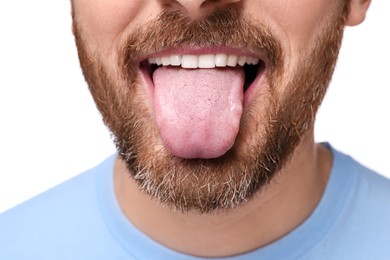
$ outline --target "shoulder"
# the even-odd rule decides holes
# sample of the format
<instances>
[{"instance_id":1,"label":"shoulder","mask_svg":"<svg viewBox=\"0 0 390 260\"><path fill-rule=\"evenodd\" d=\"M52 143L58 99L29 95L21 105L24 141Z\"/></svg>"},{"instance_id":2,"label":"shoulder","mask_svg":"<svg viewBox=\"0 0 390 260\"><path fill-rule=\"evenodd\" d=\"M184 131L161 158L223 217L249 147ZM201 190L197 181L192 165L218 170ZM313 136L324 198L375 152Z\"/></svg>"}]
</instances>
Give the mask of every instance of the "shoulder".
<instances>
[{"instance_id":1,"label":"shoulder","mask_svg":"<svg viewBox=\"0 0 390 260\"><path fill-rule=\"evenodd\" d=\"M359 219L360 228L366 232L375 235L376 240L379 241L382 237L390 241L390 179L389 179L378 173L359 164L356 168L356 173L358 176L357 184L353 194L354 198L350 206L349 213L357 212L353 215L358 221Z\"/></svg>"},{"instance_id":2,"label":"shoulder","mask_svg":"<svg viewBox=\"0 0 390 260\"><path fill-rule=\"evenodd\" d=\"M317 249L326 255L330 252L334 259L387 259L390 255L390 249L388 246L390 239L390 180L374 171L362 165L350 157L339 152L335 151L334 154L339 162L339 169L335 169L334 173L339 175L339 181L344 178L352 183L351 188L347 195L346 202L340 213L338 218L330 232Z\"/></svg>"},{"instance_id":3,"label":"shoulder","mask_svg":"<svg viewBox=\"0 0 390 260\"><path fill-rule=\"evenodd\" d=\"M346 155L338 153L342 155L338 155L344 157L344 163L351 169L349 174L354 175L353 178L356 179L352 195L353 200L351 201L356 210L365 208L369 208L372 213L376 212L378 214L377 216L385 215L390 217L390 179L379 173L363 165L352 158ZM390 224L390 220L386 222ZM377 211L374 209L381 209Z\"/></svg>"},{"instance_id":4,"label":"shoulder","mask_svg":"<svg viewBox=\"0 0 390 260\"><path fill-rule=\"evenodd\" d=\"M30 220L35 217L44 218L49 215L56 214L64 214L64 212L69 212L75 207L93 199L95 196L95 190L96 174L99 170L99 165L70 179L40 194L5 212L0 215L0 225L9 224L20 222L26 222L28 215Z\"/></svg>"},{"instance_id":5,"label":"shoulder","mask_svg":"<svg viewBox=\"0 0 390 260\"><path fill-rule=\"evenodd\" d=\"M361 164L352 158L339 152L336 156L341 157L345 168L342 170L349 169L349 172L339 172L340 175L345 175L345 178L349 179L354 182L351 190L349 203L345 209L350 217L355 216L360 219L370 220L360 224L376 226L377 225L389 227L388 232L390 235L390 179L376 172ZM365 226L363 225L359 227L361 228Z\"/></svg>"},{"instance_id":6,"label":"shoulder","mask_svg":"<svg viewBox=\"0 0 390 260\"><path fill-rule=\"evenodd\" d=\"M110 237L104 227L104 222L100 214L99 201L96 188L97 176L107 169L106 161L101 164L15 207L1 214L0 215L0 259L80 259L72 257L72 254L81 254L77 249L82 243L84 247L95 243L93 237Z\"/></svg>"}]
</instances>

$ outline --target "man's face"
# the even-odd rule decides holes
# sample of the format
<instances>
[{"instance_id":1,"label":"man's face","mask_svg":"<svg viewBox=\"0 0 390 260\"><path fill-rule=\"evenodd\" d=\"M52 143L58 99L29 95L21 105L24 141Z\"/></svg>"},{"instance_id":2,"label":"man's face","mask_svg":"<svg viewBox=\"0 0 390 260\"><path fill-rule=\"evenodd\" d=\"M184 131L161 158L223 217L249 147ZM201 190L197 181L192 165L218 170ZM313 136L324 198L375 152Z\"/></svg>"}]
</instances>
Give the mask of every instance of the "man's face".
<instances>
[{"instance_id":1,"label":"man's face","mask_svg":"<svg viewBox=\"0 0 390 260\"><path fill-rule=\"evenodd\" d=\"M194 210L203 212L234 207L249 199L283 167L306 132L312 128L315 114L325 92L333 71L339 48L347 9L347 0L308 0L284 1L280 0L246 1L185 1L103 0L98 2L89 0L73 0L74 29L81 65L92 94L105 122L112 132L120 155L140 188L170 207L183 211Z\"/></svg>"}]
</instances>

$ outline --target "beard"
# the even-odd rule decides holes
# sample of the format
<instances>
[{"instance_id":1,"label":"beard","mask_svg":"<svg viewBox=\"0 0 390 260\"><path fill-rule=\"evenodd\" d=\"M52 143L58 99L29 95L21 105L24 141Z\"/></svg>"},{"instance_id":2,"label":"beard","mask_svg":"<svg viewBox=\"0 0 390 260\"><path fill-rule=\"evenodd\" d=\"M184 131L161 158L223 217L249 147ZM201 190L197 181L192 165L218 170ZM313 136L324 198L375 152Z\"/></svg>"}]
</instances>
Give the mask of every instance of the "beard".
<instances>
[{"instance_id":1,"label":"beard","mask_svg":"<svg viewBox=\"0 0 390 260\"><path fill-rule=\"evenodd\" d=\"M305 133L313 126L316 112L324 96L336 63L342 37L345 19L348 9L347 1L340 1L338 8L319 29L312 48L307 56L301 58L295 70L290 73L288 83L284 68L284 60L281 44L267 27L243 16L239 10L233 7L216 11L209 16L197 21L192 21L177 11L167 11L160 15L158 19L136 30L123 40L116 53L116 62L109 64L104 63L101 52L91 53L87 48L88 42L83 37L82 30L73 11L73 27L81 66L92 95L105 123L111 132L120 157L126 164L129 174L135 181L140 189L159 201L163 205L182 212L194 211L204 213L235 208L250 199L270 181L276 173L286 165ZM209 47L225 46L241 48L264 54L267 61L265 70L266 90L254 98L244 112L241 120L239 132L233 147L221 157L212 159L185 159L173 156L163 144L161 140L154 113L139 73L140 66L139 59L148 53L184 46ZM285 89L283 95L277 95L279 89Z\"/></svg>"}]
</instances>

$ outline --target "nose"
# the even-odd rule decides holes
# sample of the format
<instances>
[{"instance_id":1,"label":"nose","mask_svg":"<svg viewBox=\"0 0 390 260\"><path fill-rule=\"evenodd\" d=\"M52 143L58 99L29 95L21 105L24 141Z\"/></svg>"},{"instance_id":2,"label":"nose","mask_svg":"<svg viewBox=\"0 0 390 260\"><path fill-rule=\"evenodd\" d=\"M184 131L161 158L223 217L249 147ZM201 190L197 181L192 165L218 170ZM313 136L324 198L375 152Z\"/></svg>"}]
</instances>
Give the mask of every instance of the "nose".
<instances>
[{"instance_id":1,"label":"nose","mask_svg":"<svg viewBox=\"0 0 390 260\"><path fill-rule=\"evenodd\" d=\"M234 4L238 4L242 0L159 0L164 6L170 8L177 8L187 15L193 18L197 18L202 17L212 12L217 9L223 9L223 8Z\"/></svg>"}]
</instances>

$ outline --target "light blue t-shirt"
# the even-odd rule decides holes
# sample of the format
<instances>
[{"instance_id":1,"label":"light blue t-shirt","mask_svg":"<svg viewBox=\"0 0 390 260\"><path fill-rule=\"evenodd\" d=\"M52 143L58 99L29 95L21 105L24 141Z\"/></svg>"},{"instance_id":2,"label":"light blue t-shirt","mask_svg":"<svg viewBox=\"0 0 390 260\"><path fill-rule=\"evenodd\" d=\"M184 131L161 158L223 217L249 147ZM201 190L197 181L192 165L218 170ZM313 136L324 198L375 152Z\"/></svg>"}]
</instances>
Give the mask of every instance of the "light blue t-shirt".
<instances>
[{"instance_id":1,"label":"light blue t-shirt","mask_svg":"<svg viewBox=\"0 0 390 260\"><path fill-rule=\"evenodd\" d=\"M111 156L98 166L30 200L0 215L0 259L59 260L66 259L79 260L156 259L200 259L179 253L160 245L138 230L128 221L121 211L114 196L113 181L113 166L116 156ZM290 259L341 260L374 259L390 259L390 181L362 166L349 157L329 147L332 151L334 159L332 170L325 192L318 206L306 221L284 237L269 245L249 253L226 259L270 259L275 260Z\"/></svg>"}]
</instances>

